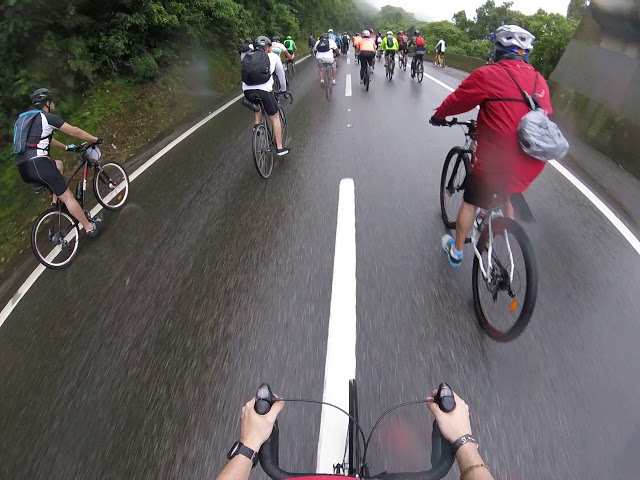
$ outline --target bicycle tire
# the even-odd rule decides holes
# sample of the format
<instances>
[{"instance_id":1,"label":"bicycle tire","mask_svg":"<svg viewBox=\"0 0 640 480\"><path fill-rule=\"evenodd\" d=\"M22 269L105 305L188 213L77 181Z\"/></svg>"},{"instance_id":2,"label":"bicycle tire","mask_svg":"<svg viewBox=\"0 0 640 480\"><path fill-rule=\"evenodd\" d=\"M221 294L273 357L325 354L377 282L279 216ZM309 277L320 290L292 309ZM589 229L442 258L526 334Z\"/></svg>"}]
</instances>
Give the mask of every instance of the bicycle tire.
<instances>
[{"instance_id":1,"label":"bicycle tire","mask_svg":"<svg viewBox=\"0 0 640 480\"><path fill-rule=\"evenodd\" d=\"M370 78L369 65L367 65L365 71L364 84L365 82L365 89L368 93L370 86Z\"/></svg>"},{"instance_id":2,"label":"bicycle tire","mask_svg":"<svg viewBox=\"0 0 640 480\"><path fill-rule=\"evenodd\" d=\"M389 64L391 65L388 69L388 80L391 81L393 77L394 73L394 63Z\"/></svg>"},{"instance_id":3,"label":"bicycle tire","mask_svg":"<svg viewBox=\"0 0 640 480\"><path fill-rule=\"evenodd\" d=\"M41 264L48 268L56 270L62 269L71 264L77 254L80 234L77 222L71 215L57 207L53 207L41 213L33 224L31 238L31 244L33 253ZM59 248L59 244L53 243L51 239L52 235L58 235L58 238L64 239L71 244L72 238L66 238L70 235L75 238L72 248L71 254L63 261L56 263L57 254L50 260L46 260L52 253L54 249ZM45 231L39 231L46 219L53 216L62 217L57 219L59 224L63 217L69 223L69 227L65 229L67 232L57 231L52 234L50 230L47 233L47 244L43 244L46 238L39 235ZM56 218L52 218L53 222L56 223ZM49 245L51 250L44 247Z\"/></svg>"},{"instance_id":4,"label":"bicycle tire","mask_svg":"<svg viewBox=\"0 0 640 480\"><path fill-rule=\"evenodd\" d=\"M287 122L285 113L282 107L283 106L278 107L282 130L282 138L283 146L286 145L287 139Z\"/></svg>"},{"instance_id":5,"label":"bicycle tire","mask_svg":"<svg viewBox=\"0 0 640 480\"><path fill-rule=\"evenodd\" d=\"M123 167L115 162L108 162L98 166L94 173L93 183L94 193L97 200L105 209L112 211L122 208L128 197L130 182L127 174ZM116 204L109 204L111 194L117 200ZM105 188L105 196L101 189L101 183ZM110 173L113 168L115 173ZM120 187L120 191L114 194L119 189ZM122 188L119 186L125 184ZM116 175L119 180L116 180Z\"/></svg>"},{"instance_id":6,"label":"bicycle tire","mask_svg":"<svg viewBox=\"0 0 640 480\"><path fill-rule=\"evenodd\" d=\"M416 69L416 74L418 82L418 83L422 83L424 74L424 67L422 62L417 62Z\"/></svg>"},{"instance_id":7,"label":"bicycle tire","mask_svg":"<svg viewBox=\"0 0 640 480\"><path fill-rule=\"evenodd\" d=\"M447 198L451 198L455 194L463 195L465 182L471 171L471 163L468 154L462 151L461 147L454 147L448 153L444 163L441 175L440 188L440 196L441 216L446 228L455 230L456 224L457 208L453 211L448 211L446 203ZM464 176L458 179L457 174L464 165ZM449 185L453 178L458 180L455 185ZM455 158L455 161L450 174L448 169ZM455 190L449 191L450 187Z\"/></svg>"},{"instance_id":8,"label":"bicycle tire","mask_svg":"<svg viewBox=\"0 0 640 480\"><path fill-rule=\"evenodd\" d=\"M481 286L479 276L484 281L480 267L480 262L475 256L472 270L473 298L475 312L480 326L486 335L498 342L508 342L512 341L521 335L531 319L537 298L538 276L536 259L532 243L522 227L514 220L504 217L493 220L492 227L494 237L504 235L505 230L519 245L524 261L526 271L525 275L527 283L525 293L525 297L520 314L512 327L505 331L496 328L487 318L480 299L480 290ZM489 229L485 228L478 241L478 249L481 255L487 248Z\"/></svg>"},{"instance_id":9,"label":"bicycle tire","mask_svg":"<svg viewBox=\"0 0 640 480\"><path fill-rule=\"evenodd\" d=\"M265 179L269 178L271 174L273 166L273 152L270 152L270 134L265 124L261 123L253 129L252 148L255 167L261 177Z\"/></svg>"},{"instance_id":10,"label":"bicycle tire","mask_svg":"<svg viewBox=\"0 0 640 480\"><path fill-rule=\"evenodd\" d=\"M361 456L359 431L357 426L359 422L359 415L357 391L357 386L355 379L349 380L349 414L350 416L348 426L348 476L360 475L360 468Z\"/></svg>"}]
</instances>

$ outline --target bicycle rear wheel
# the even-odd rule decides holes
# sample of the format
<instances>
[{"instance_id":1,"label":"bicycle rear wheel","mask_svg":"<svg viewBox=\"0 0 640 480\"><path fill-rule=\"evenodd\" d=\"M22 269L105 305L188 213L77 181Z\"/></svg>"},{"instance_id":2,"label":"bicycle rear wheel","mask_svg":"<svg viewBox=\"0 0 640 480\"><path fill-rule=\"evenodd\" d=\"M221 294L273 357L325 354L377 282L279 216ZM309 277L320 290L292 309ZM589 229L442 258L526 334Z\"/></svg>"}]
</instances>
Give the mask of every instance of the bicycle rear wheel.
<instances>
[{"instance_id":1,"label":"bicycle rear wheel","mask_svg":"<svg viewBox=\"0 0 640 480\"><path fill-rule=\"evenodd\" d=\"M509 218L498 218L492 221L493 240L491 258L488 260L489 226L485 227L478 242L478 249L486 269L491 261L492 269L490 279L486 280L480 268L478 257L474 257L473 272L473 295L474 307L480 326L489 337L499 342L509 342L521 335L531 319L537 297L538 276L536 260L532 244L522 227L515 221ZM510 279L510 274L513 266L513 280Z\"/></svg>"},{"instance_id":2,"label":"bicycle rear wheel","mask_svg":"<svg viewBox=\"0 0 640 480\"><path fill-rule=\"evenodd\" d=\"M254 127L253 133L252 144L254 163L259 174L266 179L270 177L273 166L273 153L271 150L271 145L270 134L265 124L262 123Z\"/></svg>"},{"instance_id":3,"label":"bicycle rear wheel","mask_svg":"<svg viewBox=\"0 0 640 480\"><path fill-rule=\"evenodd\" d=\"M360 473L361 452L360 449L360 439L358 427L359 419L357 389L356 380L352 378L349 382L349 415L353 418L349 418L348 431L348 475L353 476Z\"/></svg>"},{"instance_id":4,"label":"bicycle rear wheel","mask_svg":"<svg viewBox=\"0 0 640 480\"><path fill-rule=\"evenodd\" d=\"M470 160L468 154L461 151L460 147L454 147L449 152L444 163L441 176L440 189L440 197L441 215L446 228L455 229L457 213L462 203L465 181L471 170Z\"/></svg>"},{"instance_id":5,"label":"bicycle rear wheel","mask_svg":"<svg viewBox=\"0 0 640 480\"><path fill-rule=\"evenodd\" d=\"M116 210L121 209L128 197L129 189L129 179L124 169L118 164L114 162L110 162L98 166L95 171L93 181L94 193L98 202L107 210Z\"/></svg>"},{"instance_id":6,"label":"bicycle rear wheel","mask_svg":"<svg viewBox=\"0 0 640 480\"><path fill-rule=\"evenodd\" d=\"M370 72L369 70L370 66L368 65L367 64L365 68L364 81L365 89L368 93L369 90L370 84Z\"/></svg>"},{"instance_id":7,"label":"bicycle rear wheel","mask_svg":"<svg viewBox=\"0 0 640 480\"><path fill-rule=\"evenodd\" d=\"M424 72L424 68L423 63L422 61L418 61L416 67L416 71L417 79L419 83L422 83Z\"/></svg>"},{"instance_id":8,"label":"bicycle rear wheel","mask_svg":"<svg viewBox=\"0 0 640 480\"><path fill-rule=\"evenodd\" d=\"M33 252L40 263L51 269L62 269L69 265L76 256L79 243L79 229L75 220L66 212L54 207L43 212L35 221L32 230L31 243Z\"/></svg>"}]
</instances>

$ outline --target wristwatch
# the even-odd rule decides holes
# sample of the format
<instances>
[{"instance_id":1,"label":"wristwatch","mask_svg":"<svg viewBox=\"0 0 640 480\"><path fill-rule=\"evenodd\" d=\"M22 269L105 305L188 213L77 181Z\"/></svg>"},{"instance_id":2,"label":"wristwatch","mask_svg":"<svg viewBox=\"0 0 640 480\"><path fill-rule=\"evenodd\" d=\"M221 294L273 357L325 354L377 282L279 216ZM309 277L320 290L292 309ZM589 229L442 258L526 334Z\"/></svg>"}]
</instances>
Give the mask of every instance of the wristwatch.
<instances>
[{"instance_id":1,"label":"wristwatch","mask_svg":"<svg viewBox=\"0 0 640 480\"><path fill-rule=\"evenodd\" d=\"M478 443L477 440L471 435L470 434L466 434L457 439L452 445L454 454L464 445L468 443L474 443L477 447Z\"/></svg>"},{"instance_id":2,"label":"wristwatch","mask_svg":"<svg viewBox=\"0 0 640 480\"><path fill-rule=\"evenodd\" d=\"M227 455L228 460L230 460L239 454L244 456L248 458L252 463L252 467L255 467L258 461L258 453L256 452L239 441L236 441L233 445L229 451Z\"/></svg>"}]
</instances>

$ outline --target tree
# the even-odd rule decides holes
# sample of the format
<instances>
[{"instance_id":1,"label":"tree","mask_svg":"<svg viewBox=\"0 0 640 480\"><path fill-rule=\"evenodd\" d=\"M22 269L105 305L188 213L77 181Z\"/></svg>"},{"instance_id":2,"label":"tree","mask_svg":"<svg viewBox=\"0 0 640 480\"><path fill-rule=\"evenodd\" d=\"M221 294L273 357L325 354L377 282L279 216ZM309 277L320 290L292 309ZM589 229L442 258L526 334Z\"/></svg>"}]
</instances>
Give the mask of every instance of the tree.
<instances>
[{"instance_id":1,"label":"tree","mask_svg":"<svg viewBox=\"0 0 640 480\"><path fill-rule=\"evenodd\" d=\"M566 15L567 19L576 21L580 21L584 13L587 8L588 4L587 0L570 0L567 10L567 14Z\"/></svg>"},{"instance_id":2,"label":"tree","mask_svg":"<svg viewBox=\"0 0 640 480\"><path fill-rule=\"evenodd\" d=\"M501 6L496 6L494 0L488 0L476 10L475 22L471 26L469 30L469 35L475 39L488 39L498 27L505 24L512 24L517 13L511 9L513 2L504 2Z\"/></svg>"},{"instance_id":3,"label":"tree","mask_svg":"<svg viewBox=\"0 0 640 480\"><path fill-rule=\"evenodd\" d=\"M471 26L474 23L468 19L465 11L461 10L453 15L453 24L459 29L464 32L468 34Z\"/></svg>"}]
</instances>

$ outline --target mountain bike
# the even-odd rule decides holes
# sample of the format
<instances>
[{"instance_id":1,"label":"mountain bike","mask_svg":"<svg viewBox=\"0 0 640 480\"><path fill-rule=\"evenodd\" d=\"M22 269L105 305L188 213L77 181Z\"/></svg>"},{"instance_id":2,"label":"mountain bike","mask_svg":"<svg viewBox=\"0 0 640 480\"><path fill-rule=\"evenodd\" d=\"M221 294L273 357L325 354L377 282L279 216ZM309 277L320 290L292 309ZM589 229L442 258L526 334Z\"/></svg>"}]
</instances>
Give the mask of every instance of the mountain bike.
<instances>
[{"instance_id":1,"label":"mountain bike","mask_svg":"<svg viewBox=\"0 0 640 480\"><path fill-rule=\"evenodd\" d=\"M372 65L368 64L365 69L364 77L363 80L363 84L367 93L369 90L371 81Z\"/></svg>"},{"instance_id":2,"label":"mountain bike","mask_svg":"<svg viewBox=\"0 0 640 480\"><path fill-rule=\"evenodd\" d=\"M255 112L262 111L261 124L254 126L252 134L252 152L256 169L262 178L267 179L271 176L277 146L273 129L270 118L265 111L260 98L258 95L254 95L247 99L243 99L241 103L248 108ZM285 112L279 103L278 111L282 128L282 141L285 142L287 138L287 126ZM276 92L275 95L279 102L280 96L289 99L289 104L293 104L293 98L291 94L284 92Z\"/></svg>"},{"instance_id":3,"label":"mountain bike","mask_svg":"<svg viewBox=\"0 0 640 480\"><path fill-rule=\"evenodd\" d=\"M418 83L422 83L424 72L423 58L424 54L417 54L414 52L415 63L412 61L412 67L411 74L412 72L412 77L417 78Z\"/></svg>"},{"instance_id":4,"label":"mountain bike","mask_svg":"<svg viewBox=\"0 0 640 480\"><path fill-rule=\"evenodd\" d=\"M287 76L292 76L295 72L295 59L287 59L286 64L286 73L289 75Z\"/></svg>"},{"instance_id":5,"label":"mountain bike","mask_svg":"<svg viewBox=\"0 0 640 480\"><path fill-rule=\"evenodd\" d=\"M404 71L406 71L407 65L407 53L404 49L400 51L399 60L399 68L400 68Z\"/></svg>"},{"instance_id":6,"label":"mountain bike","mask_svg":"<svg viewBox=\"0 0 640 480\"><path fill-rule=\"evenodd\" d=\"M77 254L80 236L79 223L69 212L65 204L58 199L55 205L41 213L34 222L31 235L31 243L34 254L40 263L51 269L62 269L71 264ZM96 143L84 143L67 151L74 151L81 155L81 162L67 181L69 185L76 174L83 168L83 179L76 185L75 196L80 205L84 209L88 173L91 168L94 172L93 181L94 195L101 206L108 210L114 211L120 209L128 198L129 188L129 179L124 169L116 162L99 163L98 159L94 159L89 156L89 147L94 147ZM52 195L51 191L46 186L39 184L33 184L36 193L47 191ZM84 214L91 220L89 213L86 209Z\"/></svg>"},{"instance_id":7,"label":"mountain bike","mask_svg":"<svg viewBox=\"0 0 640 480\"><path fill-rule=\"evenodd\" d=\"M436 52L436 58L434 64L435 66L439 66L440 67L445 68L446 64L445 63L445 56L444 52L442 53L440 53Z\"/></svg>"},{"instance_id":8,"label":"mountain bike","mask_svg":"<svg viewBox=\"0 0 640 480\"><path fill-rule=\"evenodd\" d=\"M325 82L324 81L325 96L328 102L331 102L332 96L333 66L332 64L323 63L324 76Z\"/></svg>"},{"instance_id":9,"label":"mountain bike","mask_svg":"<svg viewBox=\"0 0 640 480\"><path fill-rule=\"evenodd\" d=\"M395 66L395 55L388 55L386 65L385 72L386 70L386 77L390 82L392 79L394 74Z\"/></svg>"},{"instance_id":10,"label":"mountain bike","mask_svg":"<svg viewBox=\"0 0 640 480\"><path fill-rule=\"evenodd\" d=\"M348 426L345 441L345 452L342 459L335 459L339 462L333 465L333 475L310 473L293 473L283 470L279 464L279 429L277 420L268 440L263 444L259 452L259 461L264 472L273 480L281 480L302 477L320 480L327 480L327 475L337 478L354 478L388 480L439 480L445 477L453 465L455 458L451 444L442 436L435 421L433 422L432 435L431 469L427 471L394 473L386 472L371 474L366 460L371 439L382 419L396 409L410 405L423 404L428 400L409 402L394 406L381 415L366 439L364 432L359 423L359 409L356 380L351 378L348 385L349 396L348 412L337 406L326 402L300 399L277 399L268 384L262 384L256 393L255 411L261 415L267 414L276 401L313 403L331 406L348 416ZM443 412L452 412L456 407L452 389L442 382L434 400Z\"/></svg>"},{"instance_id":11,"label":"mountain bike","mask_svg":"<svg viewBox=\"0 0 640 480\"><path fill-rule=\"evenodd\" d=\"M538 276L536 259L532 244L521 225L517 221L503 216L503 206L510 200L520 217L532 223L533 216L521 193L508 196L499 194L494 196L493 205L489 209L478 208L471 236L465 242L472 244L474 252L472 280L474 309L481 328L491 338L500 342L512 341L522 333L531 319L537 298ZM441 215L445 226L450 229L456 229L455 216L461 204L466 182L474 162L477 142L477 121L461 122L454 118L446 126L461 125L465 130L465 146L452 148L446 158L441 175L440 192ZM524 272L516 268L516 260L521 261Z\"/></svg>"}]
</instances>

